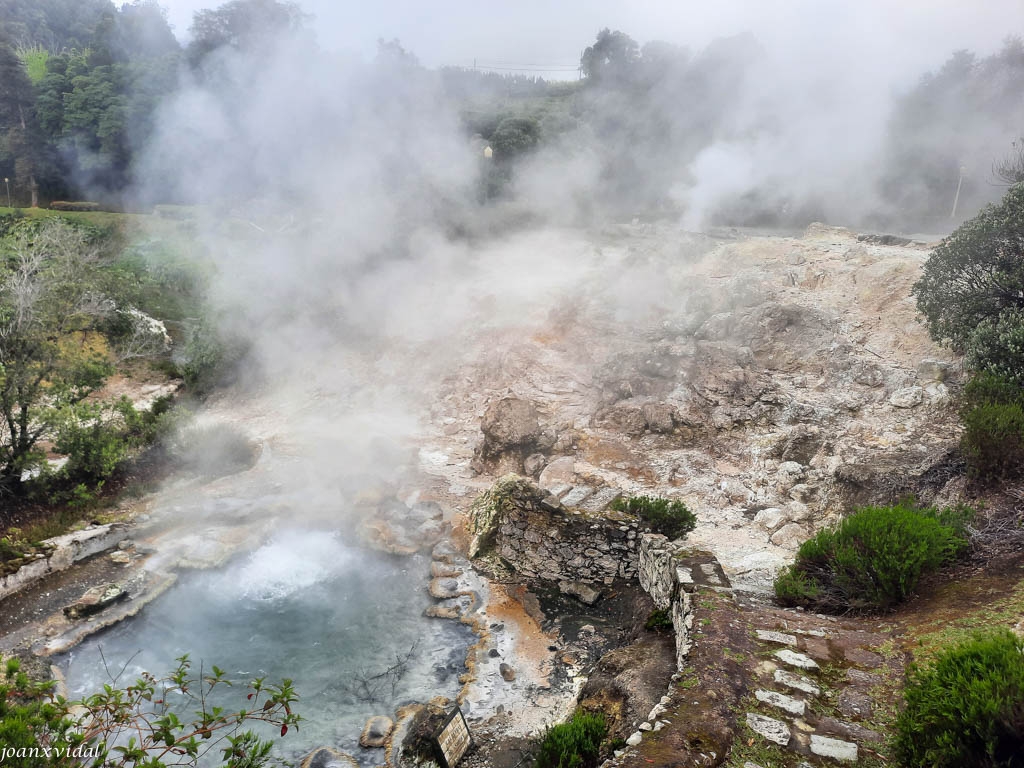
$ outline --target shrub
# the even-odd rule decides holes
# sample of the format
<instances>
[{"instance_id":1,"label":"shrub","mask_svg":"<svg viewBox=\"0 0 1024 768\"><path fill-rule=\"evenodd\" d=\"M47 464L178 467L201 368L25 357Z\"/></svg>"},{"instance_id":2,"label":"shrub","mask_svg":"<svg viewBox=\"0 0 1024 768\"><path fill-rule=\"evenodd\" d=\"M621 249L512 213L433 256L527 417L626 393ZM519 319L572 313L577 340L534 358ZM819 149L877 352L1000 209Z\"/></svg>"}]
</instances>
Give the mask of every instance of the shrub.
<instances>
[{"instance_id":1,"label":"shrub","mask_svg":"<svg viewBox=\"0 0 1024 768\"><path fill-rule=\"evenodd\" d=\"M606 721L602 715L577 710L569 722L552 727L548 729L540 746L535 764L536 768L593 768L598 764L599 746L607 731Z\"/></svg>"},{"instance_id":2,"label":"shrub","mask_svg":"<svg viewBox=\"0 0 1024 768\"><path fill-rule=\"evenodd\" d=\"M642 521L648 524L653 531L674 539L684 536L696 527L696 517L681 501L645 496L636 496L616 499L611 506L615 510L635 515Z\"/></svg>"},{"instance_id":3,"label":"shrub","mask_svg":"<svg viewBox=\"0 0 1024 768\"><path fill-rule=\"evenodd\" d=\"M939 510L932 508L916 508L908 501L889 507L865 507L846 518L836 528L823 530L801 545L794 563L779 575L775 583L776 596L783 604L808 607L817 610L836 612L890 609L909 595L917 585L922 574L936 569L953 559L966 545L966 524L974 514L969 508L962 507Z\"/></svg>"},{"instance_id":4,"label":"shrub","mask_svg":"<svg viewBox=\"0 0 1024 768\"><path fill-rule=\"evenodd\" d=\"M974 377L965 388L960 417L965 427L960 446L968 465L969 476L977 479L994 480L1013 478L1024 472L1024 390L1009 378L991 373L982 373Z\"/></svg>"},{"instance_id":5,"label":"shrub","mask_svg":"<svg viewBox=\"0 0 1024 768\"><path fill-rule=\"evenodd\" d=\"M100 204L95 202L73 201L53 201L50 205L50 209L59 211L70 212L94 212L100 210Z\"/></svg>"},{"instance_id":6,"label":"shrub","mask_svg":"<svg viewBox=\"0 0 1024 768\"><path fill-rule=\"evenodd\" d=\"M1024 767L1024 640L1004 629L975 637L941 653L933 664L923 669L912 668L904 693L906 706L897 719L894 746L897 758L906 766L927 766L931 768Z\"/></svg>"},{"instance_id":7,"label":"shrub","mask_svg":"<svg viewBox=\"0 0 1024 768\"><path fill-rule=\"evenodd\" d=\"M646 630L655 632L668 631L673 631L673 626L672 619L669 611L665 609L657 609L650 614L644 625Z\"/></svg>"}]
</instances>

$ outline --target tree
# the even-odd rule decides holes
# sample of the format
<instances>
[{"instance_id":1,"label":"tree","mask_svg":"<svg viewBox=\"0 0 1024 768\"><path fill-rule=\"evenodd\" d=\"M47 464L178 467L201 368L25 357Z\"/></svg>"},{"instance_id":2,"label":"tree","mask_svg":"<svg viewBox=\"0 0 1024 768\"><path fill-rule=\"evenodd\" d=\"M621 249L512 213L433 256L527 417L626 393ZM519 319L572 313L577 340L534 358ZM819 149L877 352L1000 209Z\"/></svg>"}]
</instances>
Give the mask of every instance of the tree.
<instances>
[{"instance_id":1,"label":"tree","mask_svg":"<svg viewBox=\"0 0 1024 768\"><path fill-rule=\"evenodd\" d=\"M604 80L622 80L627 78L640 57L640 50L637 42L621 31L612 31L606 28L599 32L595 43L584 51L581 60L581 66L584 76L596 82Z\"/></svg>"},{"instance_id":2,"label":"tree","mask_svg":"<svg viewBox=\"0 0 1024 768\"><path fill-rule=\"evenodd\" d=\"M193 38L188 50L189 59L195 65L199 65L209 55L220 48L229 47L240 50L256 50L284 32L300 29L305 17L296 3L273 0L231 0L217 9L196 11L190 30Z\"/></svg>"},{"instance_id":3,"label":"tree","mask_svg":"<svg viewBox=\"0 0 1024 768\"><path fill-rule=\"evenodd\" d=\"M166 768L174 766L209 765L219 751L218 765L228 768L257 768L267 764L273 743L258 737L249 727L262 722L279 728L282 738L302 720L292 709L298 698L289 679L273 686L261 678L251 681L243 709L229 710L213 704L232 684L221 669L213 665L209 674L194 675L187 655L179 658L176 670L161 679L146 672L130 686L118 687L118 675L110 674L111 682L101 692L73 704L53 695L51 683L35 683L20 671L17 659L8 660L0 680L0 758L5 766L16 768L99 766L114 768ZM188 710L187 719L179 719Z\"/></svg>"},{"instance_id":4,"label":"tree","mask_svg":"<svg viewBox=\"0 0 1024 768\"><path fill-rule=\"evenodd\" d=\"M44 141L35 116L35 100L34 91L23 61L7 41L0 39L0 136L5 140L7 157L13 164L15 179L28 185L31 198L31 207L38 207L39 193L38 174L44 158Z\"/></svg>"},{"instance_id":5,"label":"tree","mask_svg":"<svg viewBox=\"0 0 1024 768\"><path fill-rule=\"evenodd\" d=\"M1000 345L1000 338L1021 341L1020 325L1024 320L1024 184L1018 184L1009 190L1000 204L987 206L974 218L964 223L935 249L925 264L922 276L913 289L919 310L924 314L932 337L980 361L991 359L1005 360L1005 354L990 345ZM1017 357L1016 371L1024 375L1024 361Z\"/></svg>"},{"instance_id":6,"label":"tree","mask_svg":"<svg viewBox=\"0 0 1024 768\"><path fill-rule=\"evenodd\" d=\"M41 225L27 223L20 225L10 239L10 256L0 266L0 467L0 492L19 492L23 473L41 460L35 445L53 426L61 409L80 403L100 386L112 369L97 333L104 318L116 309L114 303L101 293L100 256L84 231L56 218Z\"/></svg>"},{"instance_id":7,"label":"tree","mask_svg":"<svg viewBox=\"0 0 1024 768\"><path fill-rule=\"evenodd\" d=\"M534 148L540 141L540 127L534 119L519 117L509 117L501 121L496 128L490 138L490 144L494 151L497 159L501 161L510 161Z\"/></svg>"}]
</instances>

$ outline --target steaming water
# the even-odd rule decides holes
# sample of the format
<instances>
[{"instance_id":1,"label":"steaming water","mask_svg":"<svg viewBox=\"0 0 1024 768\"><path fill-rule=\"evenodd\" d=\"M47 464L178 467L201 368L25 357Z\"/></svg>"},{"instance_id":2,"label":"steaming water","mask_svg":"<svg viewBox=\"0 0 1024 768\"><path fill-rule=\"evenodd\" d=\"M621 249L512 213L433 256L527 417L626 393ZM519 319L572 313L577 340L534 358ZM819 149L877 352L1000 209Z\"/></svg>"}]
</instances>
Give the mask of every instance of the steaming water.
<instances>
[{"instance_id":1,"label":"steaming water","mask_svg":"<svg viewBox=\"0 0 1024 768\"><path fill-rule=\"evenodd\" d=\"M458 622L426 618L421 614L430 601L426 591L429 561L420 556L397 558L344 546L333 534L314 531L289 531L221 571L185 573L176 585L137 616L89 639L66 656L70 698L87 696L109 681L102 661L115 674L135 654L119 683L128 685L144 669L159 675L173 668L175 658L189 652L197 673L200 661L221 666L236 685L217 703L243 709L246 682L263 675L270 681L292 678L300 697L298 711L307 721L277 744L282 757L295 758L320 745L335 746L356 755L363 762L379 762L380 751L358 750L357 738L369 715L392 715L397 704L456 693L472 633ZM382 686L376 703L362 702L349 690L354 675L380 672L415 645L417 652L393 693L390 684Z\"/></svg>"}]
</instances>

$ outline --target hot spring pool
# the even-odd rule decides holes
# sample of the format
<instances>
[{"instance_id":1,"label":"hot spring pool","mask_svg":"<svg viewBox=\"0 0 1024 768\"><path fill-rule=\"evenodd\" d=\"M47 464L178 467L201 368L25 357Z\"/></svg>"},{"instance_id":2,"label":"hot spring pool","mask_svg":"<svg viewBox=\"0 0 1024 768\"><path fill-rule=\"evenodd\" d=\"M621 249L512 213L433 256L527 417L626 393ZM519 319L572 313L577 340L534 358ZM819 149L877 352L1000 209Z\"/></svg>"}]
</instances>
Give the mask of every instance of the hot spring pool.
<instances>
[{"instance_id":1,"label":"hot spring pool","mask_svg":"<svg viewBox=\"0 0 1024 768\"><path fill-rule=\"evenodd\" d=\"M264 675L270 682L291 677L300 698L297 710L305 719L298 730L277 741L277 754L294 760L317 746L335 746L370 764L380 762L380 751L359 750L358 737L367 718L379 714L390 716L401 703L457 694L468 646L475 640L469 628L458 622L423 617L423 609L432 602L427 593L430 560L420 555L400 558L346 546L334 533L295 530L279 533L265 546L217 571L183 572L176 585L134 617L88 639L63 658L71 699L80 698L98 690L109 680L104 664L114 673L131 660L117 684L128 685L145 669L160 676L174 668L176 658L188 652L198 673L199 663L220 665L235 684L218 703L236 710L245 706L245 682ZM415 647L408 669L393 688L390 682L379 686L374 703L363 701L351 688L355 678L380 672Z\"/></svg>"}]
</instances>

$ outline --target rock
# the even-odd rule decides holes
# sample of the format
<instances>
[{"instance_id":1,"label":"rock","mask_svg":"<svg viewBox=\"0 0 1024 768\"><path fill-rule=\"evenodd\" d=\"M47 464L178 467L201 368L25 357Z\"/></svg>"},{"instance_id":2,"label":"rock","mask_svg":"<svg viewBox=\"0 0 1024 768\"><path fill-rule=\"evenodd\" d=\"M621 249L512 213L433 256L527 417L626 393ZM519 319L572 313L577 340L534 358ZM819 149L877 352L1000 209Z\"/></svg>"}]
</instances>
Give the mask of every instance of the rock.
<instances>
[{"instance_id":1,"label":"rock","mask_svg":"<svg viewBox=\"0 0 1024 768\"><path fill-rule=\"evenodd\" d=\"M481 425L484 438L482 452L485 457L493 457L513 449L525 452L536 446L541 436L541 431L538 412L531 402L516 398L505 398L489 405L485 411Z\"/></svg>"},{"instance_id":2,"label":"rock","mask_svg":"<svg viewBox=\"0 0 1024 768\"><path fill-rule=\"evenodd\" d=\"M544 467L546 462L546 457L541 452L528 455L524 461L524 470L526 474L532 477L536 477Z\"/></svg>"},{"instance_id":3,"label":"rock","mask_svg":"<svg viewBox=\"0 0 1024 768\"><path fill-rule=\"evenodd\" d=\"M948 376L952 366L950 363L932 359L924 359L917 366L918 379L921 383L925 384L933 382L944 382Z\"/></svg>"},{"instance_id":4,"label":"rock","mask_svg":"<svg viewBox=\"0 0 1024 768\"><path fill-rule=\"evenodd\" d=\"M837 708L845 717L852 718L863 719L870 718L873 712L873 699L868 695L855 689L847 688L840 693L836 704Z\"/></svg>"},{"instance_id":5,"label":"rock","mask_svg":"<svg viewBox=\"0 0 1024 768\"><path fill-rule=\"evenodd\" d=\"M858 742L881 743L885 741L885 737L880 733L857 724L841 721L831 717L823 716L818 718L817 725L818 729L821 733L850 741Z\"/></svg>"},{"instance_id":6,"label":"rock","mask_svg":"<svg viewBox=\"0 0 1024 768\"><path fill-rule=\"evenodd\" d=\"M789 649L780 649L773 654L784 663L791 666L807 670L815 670L819 669L819 665L812 659L804 654L793 651Z\"/></svg>"},{"instance_id":7,"label":"rock","mask_svg":"<svg viewBox=\"0 0 1024 768\"><path fill-rule=\"evenodd\" d=\"M638 746L642 741L642 735L640 731L636 731L626 739L626 744L633 747Z\"/></svg>"},{"instance_id":8,"label":"rock","mask_svg":"<svg viewBox=\"0 0 1024 768\"><path fill-rule=\"evenodd\" d=\"M436 599L445 599L457 597L460 590L459 584L457 580L452 578L435 578L430 581L428 589L430 595Z\"/></svg>"},{"instance_id":9,"label":"rock","mask_svg":"<svg viewBox=\"0 0 1024 768\"><path fill-rule=\"evenodd\" d=\"M844 653L846 660L853 664L873 669L880 667L884 661L883 656L868 650L860 648L848 648Z\"/></svg>"},{"instance_id":10,"label":"rock","mask_svg":"<svg viewBox=\"0 0 1024 768\"><path fill-rule=\"evenodd\" d=\"M798 483L805 476L805 470L803 466L796 462L792 461L784 461L779 467L776 474L778 483L782 490L788 490Z\"/></svg>"},{"instance_id":11,"label":"rock","mask_svg":"<svg viewBox=\"0 0 1024 768\"><path fill-rule=\"evenodd\" d=\"M760 510L754 517L754 522L761 526L765 530L770 532L791 521L790 516L780 508L776 507L769 508Z\"/></svg>"},{"instance_id":12,"label":"rock","mask_svg":"<svg viewBox=\"0 0 1024 768\"><path fill-rule=\"evenodd\" d=\"M755 698L761 702L781 709L793 715L800 716L804 715L806 708L806 703L803 701L784 694L772 691L759 690L755 692Z\"/></svg>"},{"instance_id":13,"label":"rock","mask_svg":"<svg viewBox=\"0 0 1024 768\"><path fill-rule=\"evenodd\" d=\"M586 583L577 581L561 581L558 586L561 593L575 597L588 606L593 605L601 598L601 591Z\"/></svg>"},{"instance_id":14,"label":"rock","mask_svg":"<svg viewBox=\"0 0 1024 768\"><path fill-rule=\"evenodd\" d=\"M300 764L300 768L359 768L359 764L354 758L347 754L331 747L321 747L308 754Z\"/></svg>"},{"instance_id":15,"label":"rock","mask_svg":"<svg viewBox=\"0 0 1024 768\"><path fill-rule=\"evenodd\" d=\"M789 549L796 549L807 539L809 534L805 528L794 522L785 525L774 533L771 537L770 540L774 545Z\"/></svg>"},{"instance_id":16,"label":"rock","mask_svg":"<svg viewBox=\"0 0 1024 768\"><path fill-rule=\"evenodd\" d=\"M814 696L820 695L820 688L813 681L806 677L792 673L782 669L776 669L774 673L774 679L776 683L805 693Z\"/></svg>"},{"instance_id":17,"label":"rock","mask_svg":"<svg viewBox=\"0 0 1024 768\"><path fill-rule=\"evenodd\" d=\"M112 583L105 586L98 586L89 589L74 603L64 608L64 614L71 619L77 619L97 613L112 604L128 597L128 593L120 585Z\"/></svg>"},{"instance_id":18,"label":"rock","mask_svg":"<svg viewBox=\"0 0 1024 768\"><path fill-rule=\"evenodd\" d=\"M856 744L815 734L810 737L810 749L813 754L847 762L856 762L858 752Z\"/></svg>"},{"instance_id":19,"label":"rock","mask_svg":"<svg viewBox=\"0 0 1024 768\"><path fill-rule=\"evenodd\" d=\"M545 466L539 477L539 485L543 488L551 490L558 486L573 486L575 479L575 463L573 458L567 456L555 459Z\"/></svg>"},{"instance_id":20,"label":"rock","mask_svg":"<svg viewBox=\"0 0 1024 768\"><path fill-rule=\"evenodd\" d=\"M646 423L647 429L655 433L670 433L675 429L676 409L668 404L662 403L651 403L643 406L641 411Z\"/></svg>"},{"instance_id":21,"label":"rock","mask_svg":"<svg viewBox=\"0 0 1024 768\"><path fill-rule=\"evenodd\" d=\"M796 636L776 631L759 629L755 631L757 639L767 642L771 642L794 646L797 644Z\"/></svg>"},{"instance_id":22,"label":"rock","mask_svg":"<svg viewBox=\"0 0 1024 768\"><path fill-rule=\"evenodd\" d=\"M510 665L508 663L502 662L499 667L499 671L503 679L507 682L515 681L516 675L514 668Z\"/></svg>"},{"instance_id":23,"label":"rock","mask_svg":"<svg viewBox=\"0 0 1024 768\"><path fill-rule=\"evenodd\" d=\"M368 720L359 738L359 743L361 747L368 748L381 748L386 746L387 740L394 728L394 723L391 718L384 716L374 716Z\"/></svg>"},{"instance_id":24,"label":"rock","mask_svg":"<svg viewBox=\"0 0 1024 768\"><path fill-rule=\"evenodd\" d=\"M918 386L913 386L900 389L893 393L889 400L890 404L898 408L913 408L920 404L923 400L923 389Z\"/></svg>"},{"instance_id":25,"label":"rock","mask_svg":"<svg viewBox=\"0 0 1024 768\"><path fill-rule=\"evenodd\" d=\"M638 726L638 730L648 732L646 731L650 731L654 728L651 723L645 721Z\"/></svg>"},{"instance_id":26,"label":"rock","mask_svg":"<svg viewBox=\"0 0 1024 768\"><path fill-rule=\"evenodd\" d=\"M127 564L131 562L131 553L128 551L122 550L118 550L113 552L109 555L109 559L114 563L119 564Z\"/></svg>"},{"instance_id":27,"label":"rock","mask_svg":"<svg viewBox=\"0 0 1024 768\"><path fill-rule=\"evenodd\" d=\"M561 501L564 505L569 507L578 506L594 493L594 487L587 485L580 485L572 488L566 495L562 497Z\"/></svg>"},{"instance_id":28,"label":"rock","mask_svg":"<svg viewBox=\"0 0 1024 768\"><path fill-rule=\"evenodd\" d=\"M775 719L754 713L746 713L746 724L756 733L766 739L782 746L787 746L791 738L791 731L785 723Z\"/></svg>"}]
</instances>

